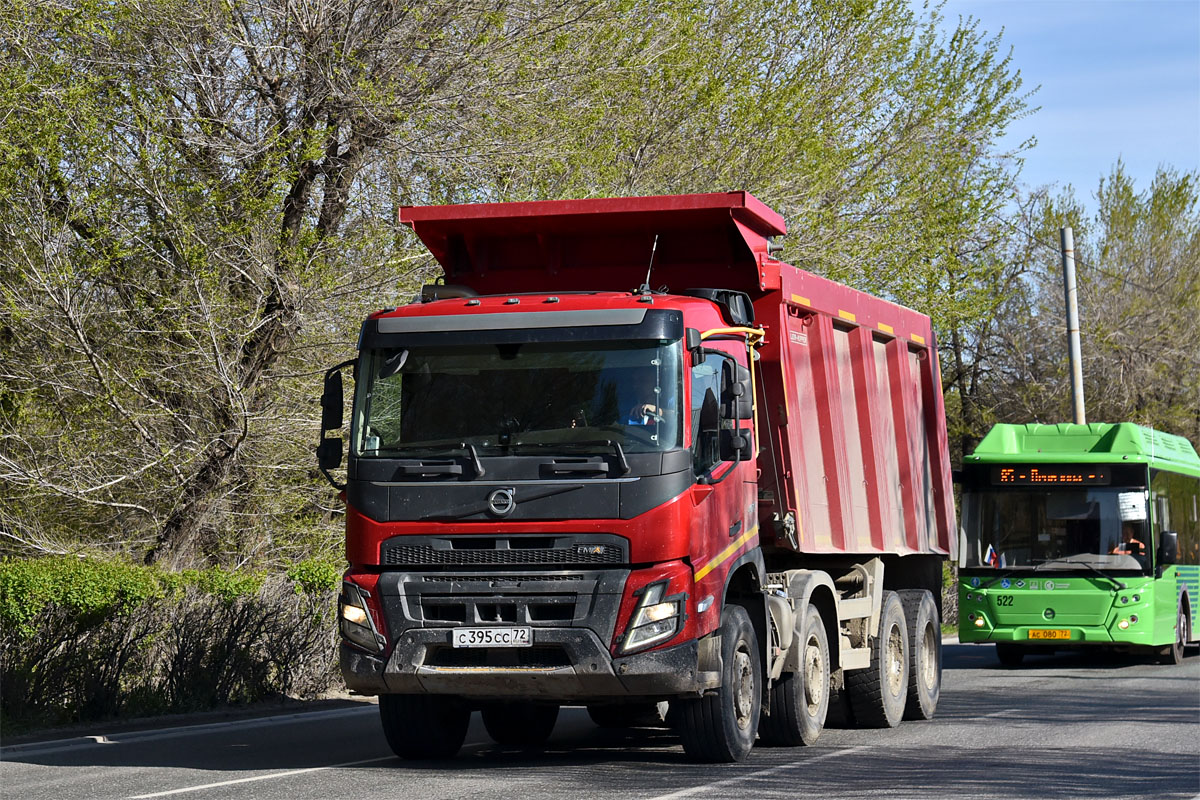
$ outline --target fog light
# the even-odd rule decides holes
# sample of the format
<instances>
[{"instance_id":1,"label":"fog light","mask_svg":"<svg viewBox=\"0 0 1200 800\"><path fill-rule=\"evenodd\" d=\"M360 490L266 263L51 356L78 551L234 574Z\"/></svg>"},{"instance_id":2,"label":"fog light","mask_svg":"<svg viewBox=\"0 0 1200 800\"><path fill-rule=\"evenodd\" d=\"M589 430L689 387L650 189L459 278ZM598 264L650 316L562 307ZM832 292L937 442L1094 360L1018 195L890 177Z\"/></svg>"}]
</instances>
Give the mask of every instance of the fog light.
<instances>
[{"instance_id":1,"label":"fog light","mask_svg":"<svg viewBox=\"0 0 1200 800\"><path fill-rule=\"evenodd\" d=\"M1130 623L1128 619L1121 619L1118 624L1118 628L1124 630L1128 628Z\"/></svg>"},{"instance_id":2,"label":"fog light","mask_svg":"<svg viewBox=\"0 0 1200 800\"><path fill-rule=\"evenodd\" d=\"M982 615L974 620L975 626L980 628L984 626L985 622Z\"/></svg>"}]
</instances>

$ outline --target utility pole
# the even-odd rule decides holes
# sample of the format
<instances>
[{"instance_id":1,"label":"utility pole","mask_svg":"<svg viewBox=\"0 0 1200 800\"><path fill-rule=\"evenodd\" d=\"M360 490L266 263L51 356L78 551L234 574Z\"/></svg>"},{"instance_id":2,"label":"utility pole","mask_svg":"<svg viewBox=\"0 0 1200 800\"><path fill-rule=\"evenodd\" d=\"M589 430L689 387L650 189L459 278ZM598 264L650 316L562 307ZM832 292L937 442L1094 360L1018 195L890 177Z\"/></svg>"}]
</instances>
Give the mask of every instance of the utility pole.
<instances>
[{"instance_id":1,"label":"utility pole","mask_svg":"<svg viewBox=\"0 0 1200 800\"><path fill-rule=\"evenodd\" d=\"M1067 321L1073 421L1078 424L1086 424L1077 301L1077 293L1072 228L1063 226L1060 231Z\"/></svg>"}]
</instances>

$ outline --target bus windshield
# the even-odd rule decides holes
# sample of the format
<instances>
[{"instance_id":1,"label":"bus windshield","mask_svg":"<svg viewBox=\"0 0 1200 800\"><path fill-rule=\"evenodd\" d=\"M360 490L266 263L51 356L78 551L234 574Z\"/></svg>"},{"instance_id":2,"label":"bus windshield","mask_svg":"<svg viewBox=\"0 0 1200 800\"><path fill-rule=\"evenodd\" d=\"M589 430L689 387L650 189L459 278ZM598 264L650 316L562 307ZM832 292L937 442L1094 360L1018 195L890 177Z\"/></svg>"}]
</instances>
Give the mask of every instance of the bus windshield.
<instances>
[{"instance_id":1,"label":"bus windshield","mask_svg":"<svg viewBox=\"0 0 1200 800\"><path fill-rule=\"evenodd\" d=\"M1083 566L1144 571L1150 567L1151 542L1147 510L1148 493L1145 486L1085 487L969 489L963 493L962 530L965 540L960 555L962 567L1069 569Z\"/></svg>"},{"instance_id":2,"label":"bus windshield","mask_svg":"<svg viewBox=\"0 0 1200 800\"><path fill-rule=\"evenodd\" d=\"M680 341L640 341L458 345L366 350L360 360L352 437L355 455L364 458L392 458L412 453L425 454L469 446L481 454L545 452L587 444L617 444L630 453L656 452L682 446L682 429L678 409L682 383L681 345Z\"/></svg>"}]
</instances>

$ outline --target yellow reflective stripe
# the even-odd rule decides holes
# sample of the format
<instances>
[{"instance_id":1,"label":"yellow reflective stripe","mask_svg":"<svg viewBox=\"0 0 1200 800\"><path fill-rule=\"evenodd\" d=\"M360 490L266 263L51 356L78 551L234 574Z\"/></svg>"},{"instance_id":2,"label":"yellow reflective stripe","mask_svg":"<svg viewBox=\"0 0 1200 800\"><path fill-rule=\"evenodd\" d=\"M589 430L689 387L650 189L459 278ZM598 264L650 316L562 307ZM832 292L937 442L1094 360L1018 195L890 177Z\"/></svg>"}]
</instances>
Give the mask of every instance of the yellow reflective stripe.
<instances>
[{"instance_id":1,"label":"yellow reflective stripe","mask_svg":"<svg viewBox=\"0 0 1200 800\"><path fill-rule=\"evenodd\" d=\"M878 323L878 329L888 334L894 334L894 329L892 326L885 323Z\"/></svg>"},{"instance_id":2,"label":"yellow reflective stripe","mask_svg":"<svg viewBox=\"0 0 1200 800\"><path fill-rule=\"evenodd\" d=\"M698 581L730 558L745 544L750 540L758 535L758 526L754 526L731 544L719 554L694 573L694 580Z\"/></svg>"},{"instance_id":3,"label":"yellow reflective stripe","mask_svg":"<svg viewBox=\"0 0 1200 800\"><path fill-rule=\"evenodd\" d=\"M801 305L808 306L812 306L809 298L795 294L792 294L791 297L792 302Z\"/></svg>"},{"instance_id":4,"label":"yellow reflective stripe","mask_svg":"<svg viewBox=\"0 0 1200 800\"><path fill-rule=\"evenodd\" d=\"M918 334L912 333L910 335L912 340L917 343L922 345L926 343L926 341L924 337Z\"/></svg>"},{"instance_id":5,"label":"yellow reflective stripe","mask_svg":"<svg viewBox=\"0 0 1200 800\"><path fill-rule=\"evenodd\" d=\"M856 322L856 315L851 312L839 309L838 313L841 318L852 322Z\"/></svg>"}]
</instances>

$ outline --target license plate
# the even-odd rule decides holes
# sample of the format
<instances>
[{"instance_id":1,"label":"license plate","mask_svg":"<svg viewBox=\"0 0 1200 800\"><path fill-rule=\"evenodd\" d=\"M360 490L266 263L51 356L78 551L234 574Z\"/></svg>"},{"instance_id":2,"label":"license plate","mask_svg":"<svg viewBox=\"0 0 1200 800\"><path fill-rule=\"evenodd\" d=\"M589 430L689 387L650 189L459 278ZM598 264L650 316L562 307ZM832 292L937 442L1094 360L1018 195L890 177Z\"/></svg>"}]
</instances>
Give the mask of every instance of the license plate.
<instances>
[{"instance_id":1,"label":"license plate","mask_svg":"<svg viewBox=\"0 0 1200 800\"><path fill-rule=\"evenodd\" d=\"M464 628L452 630L451 635L452 646L456 648L506 647L528 647L532 645L532 638L531 627L488 627L486 628Z\"/></svg>"},{"instance_id":2,"label":"license plate","mask_svg":"<svg viewBox=\"0 0 1200 800\"><path fill-rule=\"evenodd\" d=\"M1028 639L1070 640L1070 630L1064 629L1032 629L1028 631Z\"/></svg>"}]
</instances>

